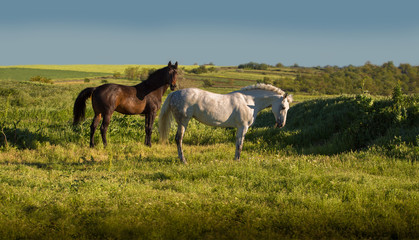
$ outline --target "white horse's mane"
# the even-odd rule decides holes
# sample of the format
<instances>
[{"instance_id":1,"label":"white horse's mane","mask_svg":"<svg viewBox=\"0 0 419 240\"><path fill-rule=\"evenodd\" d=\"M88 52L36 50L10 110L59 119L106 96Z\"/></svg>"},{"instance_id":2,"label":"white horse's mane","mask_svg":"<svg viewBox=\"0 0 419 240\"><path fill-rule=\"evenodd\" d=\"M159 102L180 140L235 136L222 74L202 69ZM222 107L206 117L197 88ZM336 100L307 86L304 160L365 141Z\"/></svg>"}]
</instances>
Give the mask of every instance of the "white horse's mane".
<instances>
[{"instance_id":1,"label":"white horse's mane","mask_svg":"<svg viewBox=\"0 0 419 240\"><path fill-rule=\"evenodd\" d=\"M285 94L285 92L279 88L276 87L269 84L260 83L256 83L258 84L247 86L242 88L241 91L255 90L256 89L265 90L274 92L282 96L286 95Z\"/></svg>"}]
</instances>

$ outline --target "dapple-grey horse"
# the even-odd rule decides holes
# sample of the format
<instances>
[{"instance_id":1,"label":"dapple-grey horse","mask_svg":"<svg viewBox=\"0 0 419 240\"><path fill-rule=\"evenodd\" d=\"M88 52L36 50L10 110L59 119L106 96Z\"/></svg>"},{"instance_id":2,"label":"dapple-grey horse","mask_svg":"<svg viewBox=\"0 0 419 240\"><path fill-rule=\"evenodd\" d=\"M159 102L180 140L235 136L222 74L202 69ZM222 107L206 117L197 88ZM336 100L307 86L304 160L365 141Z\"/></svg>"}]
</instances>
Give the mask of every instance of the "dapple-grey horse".
<instances>
[{"instance_id":1,"label":"dapple-grey horse","mask_svg":"<svg viewBox=\"0 0 419 240\"><path fill-rule=\"evenodd\" d=\"M245 135L249 128L254 122L258 113L265 108L272 106L272 110L278 127L285 126L289 105L293 100L291 95L287 95L284 91L271 85L265 84L258 84L245 87L240 90L225 94L218 94L194 88L189 88L176 91L168 95L161 109L159 117L159 127L160 137L162 141L167 141L171 123L171 115L173 115L178 125L177 133L175 138L177 145L179 158L184 163L186 163L182 147L182 142L185 131L191 118L194 118L203 123L210 126L225 127L232 127L237 128L235 159L239 160Z\"/></svg>"}]
</instances>

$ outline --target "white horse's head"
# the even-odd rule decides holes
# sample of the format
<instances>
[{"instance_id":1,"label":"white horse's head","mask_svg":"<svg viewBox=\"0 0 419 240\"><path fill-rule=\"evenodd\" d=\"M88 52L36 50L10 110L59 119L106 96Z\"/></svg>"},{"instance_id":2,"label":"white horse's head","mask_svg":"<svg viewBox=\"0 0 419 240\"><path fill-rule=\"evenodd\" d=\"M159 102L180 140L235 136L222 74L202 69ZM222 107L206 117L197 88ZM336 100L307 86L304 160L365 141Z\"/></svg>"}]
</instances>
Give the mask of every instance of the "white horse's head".
<instances>
[{"instance_id":1,"label":"white horse's head","mask_svg":"<svg viewBox=\"0 0 419 240\"><path fill-rule=\"evenodd\" d=\"M272 111L275 117L276 124L274 125L277 127L281 128L285 126L286 121L287 113L290 107L290 104L293 100L292 95L289 95L285 93L286 94L282 97L281 97L279 101L275 101L272 105Z\"/></svg>"}]
</instances>

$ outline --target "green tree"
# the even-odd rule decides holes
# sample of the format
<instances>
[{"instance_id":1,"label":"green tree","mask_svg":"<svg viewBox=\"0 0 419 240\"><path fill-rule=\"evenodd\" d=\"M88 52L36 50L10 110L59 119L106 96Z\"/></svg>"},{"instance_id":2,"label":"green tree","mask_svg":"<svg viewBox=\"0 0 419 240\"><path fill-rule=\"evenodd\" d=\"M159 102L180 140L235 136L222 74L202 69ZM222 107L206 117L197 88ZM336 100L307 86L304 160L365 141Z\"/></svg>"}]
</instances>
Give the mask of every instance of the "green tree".
<instances>
[{"instance_id":1,"label":"green tree","mask_svg":"<svg viewBox=\"0 0 419 240\"><path fill-rule=\"evenodd\" d=\"M278 68L282 68L285 66L281 63L277 63L275 66Z\"/></svg>"},{"instance_id":2,"label":"green tree","mask_svg":"<svg viewBox=\"0 0 419 240\"><path fill-rule=\"evenodd\" d=\"M139 69L139 67L129 67L124 70L125 77L130 80L136 80L140 78L141 73Z\"/></svg>"}]
</instances>

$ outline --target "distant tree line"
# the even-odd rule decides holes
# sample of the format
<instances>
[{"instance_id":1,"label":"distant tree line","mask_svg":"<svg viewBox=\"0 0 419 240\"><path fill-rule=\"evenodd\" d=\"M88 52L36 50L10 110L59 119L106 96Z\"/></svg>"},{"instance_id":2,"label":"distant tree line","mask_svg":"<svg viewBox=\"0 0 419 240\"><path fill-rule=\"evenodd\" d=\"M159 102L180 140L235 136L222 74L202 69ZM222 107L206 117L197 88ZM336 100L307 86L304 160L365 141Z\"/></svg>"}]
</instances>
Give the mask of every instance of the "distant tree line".
<instances>
[{"instance_id":1,"label":"distant tree line","mask_svg":"<svg viewBox=\"0 0 419 240\"><path fill-rule=\"evenodd\" d=\"M211 65L209 66L211 67L207 67L206 65L202 65L196 68L194 68L186 72L197 74L201 74L205 73L212 72L216 71L216 68Z\"/></svg>"},{"instance_id":2,"label":"distant tree line","mask_svg":"<svg viewBox=\"0 0 419 240\"><path fill-rule=\"evenodd\" d=\"M268 64L262 63L249 62L249 63L242 64L238 65L238 68L241 69L248 69L263 70L267 70L269 66Z\"/></svg>"},{"instance_id":3,"label":"distant tree line","mask_svg":"<svg viewBox=\"0 0 419 240\"><path fill-rule=\"evenodd\" d=\"M419 66L412 66L409 64L401 64L397 67L390 61L380 66L374 65L369 62L362 66L356 67L351 65L345 67L327 66L322 68L318 67L314 68L298 68L296 79L288 78L281 78L273 80L273 84L281 88L289 91L325 94L340 94L345 93L350 94L369 93L375 95L390 95L394 87L399 83L404 94L419 93Z\"/></svg>"}]
</instances>

